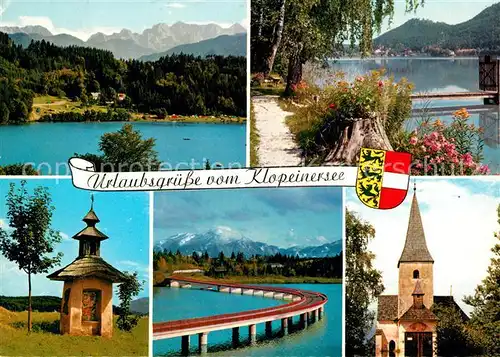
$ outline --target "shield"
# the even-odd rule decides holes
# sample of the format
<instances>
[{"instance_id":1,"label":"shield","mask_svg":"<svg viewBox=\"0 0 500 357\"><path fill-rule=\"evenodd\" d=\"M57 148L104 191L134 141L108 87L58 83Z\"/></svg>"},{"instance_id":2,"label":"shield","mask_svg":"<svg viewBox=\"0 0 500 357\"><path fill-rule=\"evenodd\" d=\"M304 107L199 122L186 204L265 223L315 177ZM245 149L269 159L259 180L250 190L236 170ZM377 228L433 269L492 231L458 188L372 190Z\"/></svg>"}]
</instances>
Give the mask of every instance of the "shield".
<instances>
[{"instance_id":1,"label":"shield","mask_svg":"<svg viewBox=\"0 0 500 357\"><path fill-rule=\"evenodd\" d=\"M360 154L356 183L356 192L359 199L368 207L379 209L388 209L395 208L403 202L407 194L409 182L409 173L411 161L411 154L376 149L362 148Z\"/></svg>"}]
</instances>

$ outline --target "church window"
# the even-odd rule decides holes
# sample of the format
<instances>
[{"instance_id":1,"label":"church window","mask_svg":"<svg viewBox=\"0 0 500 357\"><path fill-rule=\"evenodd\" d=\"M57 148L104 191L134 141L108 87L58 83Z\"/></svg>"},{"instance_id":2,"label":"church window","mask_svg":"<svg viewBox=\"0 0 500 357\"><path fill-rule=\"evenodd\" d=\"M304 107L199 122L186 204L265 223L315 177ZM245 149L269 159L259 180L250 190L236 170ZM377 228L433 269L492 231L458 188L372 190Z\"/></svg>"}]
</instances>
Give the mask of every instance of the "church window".
<instances>
[{"instance_id":1,"label":"church window","mask_svg":"<svg viewBox=\"0 0 500 357\"><path fill-rule=\"evenodd\" d=\"M101 295L99 290L84 290L82 298L82 321L100 321L100 313L99 308Z\"/></svg>"},{"instance_id":2,"label":"church window","mask_svg":"<svg viewBox=\"0 0 500 357\"><path fill-rule=\"evenodd\" d=\"M413 279L419 279L420 277L419 270L414 270L413 273Z\"/></svg>"}]
</instances>

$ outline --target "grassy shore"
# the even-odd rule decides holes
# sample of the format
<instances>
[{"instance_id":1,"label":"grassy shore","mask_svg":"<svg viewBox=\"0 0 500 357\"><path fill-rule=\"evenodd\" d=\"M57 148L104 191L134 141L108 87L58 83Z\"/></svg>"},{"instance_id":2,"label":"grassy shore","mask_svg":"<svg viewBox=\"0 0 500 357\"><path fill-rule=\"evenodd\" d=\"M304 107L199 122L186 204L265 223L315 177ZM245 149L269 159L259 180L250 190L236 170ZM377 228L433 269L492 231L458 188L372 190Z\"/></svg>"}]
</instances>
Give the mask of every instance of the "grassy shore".
<instances>
[{"instance_id":1,"label":"grassy shore","mask_svg":"<svg viewBox=\"0 0 500 357\"><path fill-rule=\"evenodd\" d=\"M256 120L254 111L253 104L251 104L250 113L250 167L257 167L259 164L259 160L258 149L260 142L260 138L258 130L256 126Z\"/></svg>"},{"instance_id":2,"label":"grassy shore","mask_svg":"<svg viewBox=\"0 0 500 357\"><path fill-rule=\"evenodd\" d=\"M222 283L230 283L253 284L342 284L342 278L309 277L287 277L278 275L260 276L255 277L253 276L230 276L222 278L216 278L198 274L183 274L182 276L193 278L202 281L211 281L216 280ZM162 274L159 272L155 272L155 282L159 282L158 275L156 274ZM167 277L167 274L163 275Z\"/></svg>"},{"instance_id":3,"label":"grassy shore","mask_svg":"<svg viewBox=\"0 0 500 357\"><path fill-rule=\"evenodd\" d=\"M27 312L12 312L0 307L0 356L148 356L148 317L141 318L138 325L130 332L122 332L115 326L113 330L113 337L109 339L97 336L75 336L63 335L45 330L49 327L58 327L59 313L53 312L33 312L33 331L28 335L26 328L19 326L27 322Z\"/></svg>"},{"instance_id":4,"label":"grassy shore","mask_svg":"<svg viewBox=\"0 0 500 357\"><path fill-rule=\"evenodd\" d=\"M67 98L51 96L36 96L33 101L33 109L30 118L30 122L35 122L45 115L55 114L65 112L73 112L82 114L86 111L107 112L110 107L99 105L92 105L82 106L81 101L72 101ZM232 123L239 124L246 122L246 118L242 117L230 116L192 115L179 115L173 114L162 117L151 114L130 112L132 117L131 121L158 122L202 123L215 123L228 124Z\"/></svg>"}]
</instances>

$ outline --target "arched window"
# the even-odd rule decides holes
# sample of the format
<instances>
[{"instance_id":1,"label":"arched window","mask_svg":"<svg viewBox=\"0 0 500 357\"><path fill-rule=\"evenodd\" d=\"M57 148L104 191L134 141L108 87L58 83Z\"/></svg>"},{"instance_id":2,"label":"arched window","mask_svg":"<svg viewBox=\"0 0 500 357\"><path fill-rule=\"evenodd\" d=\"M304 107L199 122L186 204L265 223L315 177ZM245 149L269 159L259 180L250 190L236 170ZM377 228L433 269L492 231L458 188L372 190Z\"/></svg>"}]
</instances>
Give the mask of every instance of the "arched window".
<instances>
[{"instance_id":1,"label":"arched window","mask_svg":"<svg viewBox=\"0 0 500 357\"><path fill-rule=\"evenodd\" d=\"M419 279L420 277L419 271L418 270L414 270L413 273L413 279Z\"/></svg>"}]
</instances>

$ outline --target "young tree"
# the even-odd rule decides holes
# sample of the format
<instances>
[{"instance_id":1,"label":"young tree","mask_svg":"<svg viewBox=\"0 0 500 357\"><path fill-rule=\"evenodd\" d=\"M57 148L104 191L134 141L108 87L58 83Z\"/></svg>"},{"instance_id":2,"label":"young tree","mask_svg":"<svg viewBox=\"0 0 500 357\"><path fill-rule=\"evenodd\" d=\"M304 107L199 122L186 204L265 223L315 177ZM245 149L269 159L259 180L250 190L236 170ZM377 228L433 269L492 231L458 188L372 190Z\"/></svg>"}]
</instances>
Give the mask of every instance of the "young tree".
<instances>
[{"instance_id":1,"label":"young tree","mask_svg":"<svg viewBox=\"0 0 500 357\"><path fill-rule=\"evenodd\" d=\"M54 256L54 246L62 240L59 233L51 228L51 222L54 209L50 195L47 189L43 187L36 187L31 195L26 186L26 181L22 181L19 188L12 182L6 200L8 209L7 214L10 229L0 229L0 252L9 260L16 263L20 269L28 275L28 331L31 331L32 321L31 311L32 303L31 275L45 273L50 269L60 263L63 254L59 252Z\"/></svg>"},{"instance_id":2,"label":"young tree","mask_svg":"<svg viewBox=\"0 0 500 357\"><path fill-rule=\"evenodd\" d=\"M383 292L384 288L381 277L381 273L373 267L372 262L374 258L374 254L369 251L367 246L370 240L374 238L375 232L373 226L357 217L356 213L346 210L346 254L345 271L346 299L346 325L345 329L346 333L346 356L365 355L369 355L369 348L367 339L367 335L374 323L374 313L368 310L369 304Z\"/></svg>"},{"instance_id":3,"label":"young tree","mask_svg":"<svg viewBox=\"0 0 500 357\"><path fill-rule=\"evenodd\" d=\"M137 277L137 271L132 274L125 272L124 273L127 277L126 281L121 283L118 289L118 293L120 301L120 311L119 316L117 320L117 325L119 329L127 332L132 330L137 324L139 320L139 316L130 313L130 305L132 298L138 295L141 289L143 282L140 282Z\"/></svg>"},{"instance_id":4,"label":"young tree","mask_svg":"<svg viewBox=\"0 0 500 357\"><path fill-rule=\"evenodd\" d=\"M475 332L474 335L480 341L476 341L484 348L485 355L496 356L500 355L500 260L500 232L495 232L494 235L499 241L491 250L494 255L488 268L486 278L476 288L474 295L464 298L464 302L473 307L470 325ZM500 225L500 204L497 210L498 222Z\"/></svg>"}]
</instances>

